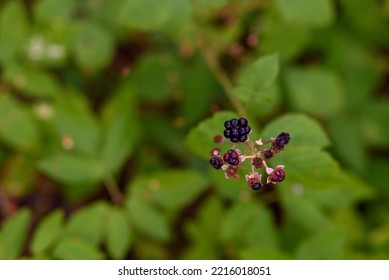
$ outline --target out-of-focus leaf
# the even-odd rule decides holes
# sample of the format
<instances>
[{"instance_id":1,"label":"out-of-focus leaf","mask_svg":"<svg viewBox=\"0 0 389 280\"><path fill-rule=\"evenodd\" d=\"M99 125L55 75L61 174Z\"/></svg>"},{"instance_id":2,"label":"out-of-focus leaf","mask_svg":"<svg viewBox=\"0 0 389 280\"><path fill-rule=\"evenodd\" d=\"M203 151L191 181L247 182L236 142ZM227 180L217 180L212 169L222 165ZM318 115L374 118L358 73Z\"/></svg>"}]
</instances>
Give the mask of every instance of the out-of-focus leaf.
<instances>
[{"instance_id":1,"label":"out-of-focus leaf","mask_svg":"<svg viewBox=\"0 0 389 280\"><path fill-rule=\"evenodd\" d=\"M219 256L218 246L220 242L219 233L220 235L220 226L224 213L224 209L221 200L211 196L204 204L199 211L197 219L188 223L185 228L187 234L191 239L192 246L184 253L184 258L189 259L217 259ZM208 214L212 212L212 215Z\"/></svg>"},{"instance_id":2,"label":"out-of-focus leaf","mask_svg":"<svg viewBox=\"0 0 389 280\"><path fill-rule=\"evenodd\" d=\"M16 213L12 216L6 219L3 223L1 227L0 236L0 259L15 259L19 257L21 253L22 249L28 233L28 228L30 225L31 215L28 209L21 209Z\"/></svg>"},{"instance_id":3,"label":"out-of-focus leaf","mask_svg":"<svg viewBox=\"0 0 389 280\"><path fill-rule=\"evenodd\" d=\"M307 45L310 39L310 33L306 29L297 27L283 22L279 20L279 17L274 16L274 13L271 13L264 15L264 24L267 28L261 31L261 42L259 45L261 49L265 53L270 53L276 50L279 55L281 60L291 60L303 51L305 46ZM289 44L285 44L286 41Z\"/></svg>"},{"instance_id":4,"label":"out-of-focus leaf","mask_svg":"<svg viewBox=\"0 0 389 280\"><path fill-rule=\"evenodd\" d=\"M364 148L363 137L360 122L356 123L354 119L338 117L332 121L330 127L331 136L333 140L333 143L336 154L343 162L356 171L361 174L366 174L368 161L367 154Z\"/></svg>"},{"instance_id":5,"label":"out-of-focus leaf","mask_svg":"<svg viewBox=\"0 0 389 280\"><path fill-rule=\"evenodd\" d=\"M287 72L286 79L290 100L293 107L298 110L304 112L309 113L316 116L330 118L336 113L339 112L343 105L343 89L338 78L334 73L322 70L314 69L294 69Z\"/></svg>"},{"instance_id":6,"label":"out-of-focus leaf","mask_svg":"<svg viewBox=\"0 0 389 280\"><path fill-rule=\"evenodd\" d=\"M127 200L126 205L127 212L129 216L134 227L142 233L147 235L158 240L166 241L171 237L170 228L167 217L165 214L157 210L154 206L149 203L141 201L139 198L134 197Z\"/></svg>"},{"instance_id":7,"label":"out-of-focus leaf","mask_svg":"<svg viewBox=\"0 0 389 280\"><path fill-rule=\"evenodd\" d=\"M66 184L66 183L73 184L92 183L96 183L102 179L105 173L105 171L102 163L97 160L93 158L88 158L69 154L65 153L58 153L56 154L45 158L39 162L38 166L40 170L48 175L54 179Z\"/></svg>"},{"instance_id":8,"label":"out-of-focus leaf","mask_svg":"<svg viewBox=\"0 0 389 280\"><path fill-rule=\"evenodd\" d=\"M127 0L127 1L122 10L119 18L125 27L146 30L150 31L150 30L173 31L181 26L186 22L190 15L191 7L190 1L186 0L177 1L173 0L165 0L162 6L158 0Z\"/></svg>"},{"instance_id":9,"label":"out-of-focus leaf","mask_svg":"<svg viewBox=\"0 0 389 280\"><path fill-rule=\"evenodd\" d=\"M333 4L330 0L313 0L309 2L308 6L305 0L276 0L275 4L283 20L288 23L298 25L312 27L325 27L329 25L334 21L335 15Z\"/></svg>"},{"instance_id":10,"label":"out-of-focus leaf","mask_svg":"<svg viewBox=\"0 0 389 280\"><path fill-rule=\"evenodd\" d=\"M290 149L285 151L274 160L274 167L276 164L284 164L285 168L286 176L290 182L293 182L302 184L308 188L319 188L317 189L325 188L331 185L323 183L338 176L340 171L338 163L326 152L313 148L300 148L294 149Z\"/></svg>"},{"instance_id":11,"label":"out-of-focus leaf","mask_svg":"<svg viewBox=\"0 0 389 280\"><path fill-rule=\"evenodd\" d=\"M174 56L170 53L152 53L141 58L136 67L129 78L129 81L132 82L133 89L137 92L140 99L152 102L163 102L169 99L177 89L180 78L180 67L178 57Z\"/></svg>"},{"instance_id":12,"label":"out-of-focus leaf","mask_svg":"<svg viewBox=\"0 0 389 280\"><path fill-rule=\"evenodd\" d=\"M207 180L197 172L184 170L165 170L155 174L151 174L134 182L131 186L131 192L135 195L146 195L155 203L166 209L178 210L192 201L203 191L204 191L207 185Z\"/></svg>"},{"instance_id":13,"label":"out-of-focus leaf","mask_svg":"<svg viewBox=\"0 0 389 280\"><path fill-rule=\"evenodd\" d=\"M38 143L38 131L35 123L31 113L29 112L20 104L10 96L3 93L0 96L0 137L2 141L16 149L22 151L27 151L37 147Z\"/></svg>"},{"instance_id":14,"label":"out-of-focus leaf","mask_svg":"<svg viewBox=\"0 0 389 280\"><path fill-rule=\"evenodd\" d=\"M363 131L367 140L371 145L389 147L389 122L385 121L389 118L389 102L375 102L366 106L362 121L362 125Z\"/></svg>"},{"instance_id":15,"label":"out-of-focus leaf","mask_svg":"<svg viewBox=\"0 0 389 280\"><path fill-rule=\"evenodd\" d=\"M34 14L38 20L44 22L55 25L64 24L70 22L73 18L76 7L76 0L69 0L65 1L59 0L39 0L34 7Z\"/></svg>"},{"instance_id":16,"label":"out-of-focus leaf","mask_svg":"<svg viewBox=\"0 0 389 280\"><path fill-rule=\"evenodd\" d=\"M325 180L321 181L316 189L308 188L306 190L306 194L309 199L331 209L338 210L342 208L349 207L358 202L374 198L375 194L375 189L370 185L351 173L343 171L336 176L329 177Z\"/></svg>"},{"instance_id":17,"label":"out-of-focus leaf","mask_svg":"<svg viewBox=\"0 0 389 280\"><path fill-rule=\"evenodd\" d=\"M64 215L62 211L58 210L51 213L42 219L34 232L33 238L31 244L31 250L34 255L38 255L43 253L51 247L59 238L63 231L64 219Z\"/></svg>"},{"instance_id":18,"label":"out-of-focus leaf","mask_svg":"<svg viewBox=\"0 0 389 280\"><path fill-rule=\"evenodd\" d=\"M68 222L65 227L64 232L64 236L69 237L75 237L92 245L92 246L96 246L103 240L104 236L107 219L107 205L103 202L98 202L93 204L79 210L73 214Z\"/></svg>"},{"instance_id":19,"label":"out-of-focus leaf","mask_svg":"<svg viewBox=\"0 0 389 280\"><path fill-rule=\"evenodd\" d=\"M326 216L323 210L316 204L311 200L306 197L300 193L296 193L297 186L293 185L286 185L284 184L282 188L280 188L281 195L281 199L284 209L285 213L287 213L288 217L300 225L307 230L313 232L321 231L325 229L330 227L331 224L329 220Z\"/></svg>"},{"instance_id":20,"label":"out-of-focus leaf","mask_svg":"<svg viewBox=\"0 0 389 280\"><path fill-rule=\"evenodd\" d=\"M102 159L106 167L112 172L116 172L133 150L139 136L139 130L136 104L136 96L134 92L127 82L119 87L115 93L105 104L103 110L104 134L103 146L101 150L102 154Z\"/></svg>"},{"instance_id":21,"label":"out-of-focus leaf","mask_svg":"<svg viewBox=\"0 0 389 280\"><path fill-rule=\"evenodd\" d=\"M344 234L336 230L324 230L324 231L316 233L310 237L304 240L299 246L296 253L296 258L304 260L308 259L312 260L333 260L340 259L343 257L345 241L345 237Z\"/></svg>"},{"instance_id":22,"label":"out-of-focus leaf","mask_svg":"<svg viewBox=\"0 0 389 280\"><path fill-rule=\"evenodd\" d=\"M73 237L67 237L60 240L58 244L54 249L53 254L54 259L71 260L96 260L103 259L104 257L103 253L96 247L92 245L85 240Z\"/></svg>"},{"instance_id":23,"label":"out-of-focus leaf","mask_svg":"<svg viewBox=\"0 0 389 280\"><path fill-rule=\"evenodd\" d=\"M240 257L241 259L250 260L286 260L291 259L291 256L286 253L281 251L268 249L259 247L247 247L249 248L243 249L240 253Z\"/></svg>"},{"instance_id":24,"label":"out-of-focus leaf","mask_svg":"<svg viewBox=\"0 0 389 280\"><path fill-rule=\"evenodd\" d=\"M289 143L285 149L287 150L291 147L302 147L306 148L310 147L320 149L328 146L330 142L328 137L322 127L313 119L307 116L300 114L287 114L276 119L269 123L261 133L261 137L265 140L267 140L271 137L276 137L282 132L286 132L290 134L291 139Z\"/></svg>"},{"instance_id":25,"label":"out-of-focus leaf","mask_svg":"<svg viewBox=\"0 0 389 280\"><path fill-rule=\"evenodd\" d=\"M48 73L37 69L29 68L16 65L8 65L5 71L5 79L12 85L17 89L21 91L24 95L37 98L52 98L60 92L60 86L56 80Z\"/></svg>"},{"instance_id":26,"label":"out-of-focus leaf","mask_svg":"<svg viewBox=\"0 0 389 280\"><path fill-rule=\"evenodd\" d=\"M245 203L236 203L232 208L228 210L225 215L221 224L220 237L223 241L228 241L233 239L237 237L242 231L247 229L252 222L255 215L251 210L253 210L252 205Z\"/></svg>"},{"instance_id":27,"label":"out-of-focus leaf","mask_svg":"<svg viewBox=\"0 0 389 280\"><path fill-rule=\"evenodd\" d=\"M66 95L62 95L57 98L55 106L55 117L53 122L54 128L58 133L58 135L64 142L69 141L68 147L66 143L64 149L69 149L84 154L91 155L95 155L96 153L100 138L100 127L97 119L93 114L86 99L79 93L68 92Z\"/></svg>"},{"instance_id":28,"label":"out-of-focus leaf","mask_svg":"<svg viewBox=\"0 0 389 280\"><path fill-rule=\"evenodd\" d=\"M246 67L241 70L237 77L236 86L233 92L238 98L246 102L260 102L264 104L268 101L274 99L274 90L272 86L278 74L279 70L278 55L276 54L272 54L260 58L253 64Z\"/></svg>"},{"instance_id":29,"label":"out-of-focus leaf","mask_svg":"<svg viewBox=\"0 0 389 280\"><path fill-rule=\"evenodd\" d=\"M217 135L223 135L224 127L224 122L229 119L233 118L238 116L232 112L223 111L217 113L212 117L203 121L200 123L190 131L186 139L186 143L189 148L196 154L202 158L209 159L210 155L210 151L215 147L214 136Z\"/></svg>"},{"instance_id":30,"label":"out-of-focus leaf","mask_svg":"<svg viewBox=\"0 0 389 280\"><path fill-rule=\"evenodd\" d=\"M185 126L191 126L196 123L204 117L212 105L212 103L216 96L214 93L218 92L220 87L211 73L208 67L199 56L195 56L189 65L185 65L184 69L179 72L180 76L178 77L180 86L183 93L183 99L180 105L180 111L185 122Z\"/></svg>"},{"instance_id":31,"label":"out-of-focus leaf","mask_svg":"<svg viewBox=\"0 0 389 280\"><path fill-rule=\"evenodd\" d=\"M20 154L16 154L15 156L8 156L7 160L3 163L4 165L2 176L0 179L0 184L3 190L11 196L17 197L22 196L29 192L31 188L35 183L36 178L35 161L28 157Z\"/></svg>"},{"instance_id":32,"label":"out-of-focus leaf","mask_svg":"<svg viewBox=\"0 0 389 280\"><path fill-rule=\"evenodd\" d=\"M4 5L2 5L0 13L0 61L7 62L14 60L19 50L20 51L27 39L28 33L28 26L27 17L25 9L23 5L20 1L9 1Z\"/></svg>"},{"instance_id":33,"label":"out-of-focus leaf","mask_svg":"<svg viewBox=\"0 0 389 280\"><path fill-rule=\"evenodd\" d=\"M129 222L127 218L122 209L116 208L110 208L107 215L106 228L106 246L109 254L115 259L123 259L126 253L129 249L131 245L133 238Z\"/></svg>"},{"instance_id":34,"label":"out-of-focus leaf","mask_svg":"<svg viewBox=\"0 0 389 280\"><path fill-rule=\"evenodd\" d=\"M100 70L104 68L110 61L113 55L114 42L111 36L104 28L99 26L99 25L88 22L84 22L80 24L80 25L74 37L74 52L76 61L80 68L88 72L95 72Z\"/></svg>"}]
</instances>

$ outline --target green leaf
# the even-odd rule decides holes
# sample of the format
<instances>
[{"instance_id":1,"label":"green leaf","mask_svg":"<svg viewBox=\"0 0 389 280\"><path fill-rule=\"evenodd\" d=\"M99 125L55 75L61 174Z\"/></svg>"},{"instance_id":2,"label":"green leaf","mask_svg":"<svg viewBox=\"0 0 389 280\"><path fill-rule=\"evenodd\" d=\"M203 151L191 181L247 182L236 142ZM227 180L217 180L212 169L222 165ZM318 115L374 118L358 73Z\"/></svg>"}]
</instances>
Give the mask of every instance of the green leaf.
<instances>
[{"instance_id":1,"label":"green leaf","mask_svg":"<svg viewBox=\"0 0 389 280\"><path fill-rule=\"evenodd\" d=\"M329 187L331 185L324 183L338 176L340 171L338 163L326 152L310 147L293 149L291 146L291 149L286 150L274 160L276 164L281 164L285 165L286 176L290 182L293 182L301 184L305 187L310 188L315 188L320 189Z\"/></svg>"},{"instance_id":2,"label":"green leaf","mask_svg":"<svg viewBox=\"0 0 389 280\"><path fill-rule=\"evenodd\" d=\"M2 225L1 229L0 242L0 259L15 259L19 257L22 251L28 233L28 229L30 225L31 219L31 215L28 209L21 209L13 215L5 220Z\"/></svg>"},{"instance_id":3,"label":"green leaf","mask_svg":"<svg viewBox=\"0 0 389 280\"><path fill-rule=\"evenodd\" d=\"M57 210L44 217L40 222L35 230L31 244L31 250L34 255L42 254L52 246L58 239L61 235L63 231L64 221L64 215L62 211Z\"/></svg>"},{"instance_id":4,"label":"green leaf","mask_svg":"<svg viewBox=\"0 0 389 280\"><path fill-rule=\"evenodd\" d=\"M249 248L243 249L240 253L240 258L246 260L286 260L291 259L291 255L290 257L287 253L277 250L266 249L259 247L247 247Z\"/></svg>"},{"instance_id":5,"label":"green leaf","mask_svg":"<svg viewBox=\"0 0 389 280\"><path fill-rule=\"evenodd\" d=\"M34 14L36 18L40 21L55 25L65 24L72 21L74 13L76 9L76 0L69 0L65 1L59 0L40 0L34 6Z\"/></svg>"},{"instance_id":6,"label":"green leaf","mask_svg":"<svg viewBox=\"0 0 389 280\"><path fill-rule=\"evenodd\" d=\"M67 184L79 184L86 183L95 184L101 180L104 176L105 172L103 165L100 162L93 158L88 158L80 156L73 155L65 153L58 153L51 156L45 158L38 163L38 168L43 172L54 179Z\"/></svg>"},{"instance_id":7,"label":"green leaf","mask_svg":"<svg viewBox=\"0 0 389 280\"><path fill-rule=\"evenodd\" d=\"M335 13L333 5L330 0L313 0L309 1L309 5L305 0L276 0L275 4L283 20L288 23L305 26L312 27L325 27L329 25L333 22L335 17Z\"/></svg>"},{"instance_id":8,"label":"green leaf","mask_svg":"<svg viewBox=\"0 0 389 280\"><path fill-rule=\"evenodd\" d=\"M71 237L75 237L88 243L96 247L103 239L106 225L107 217L107 207L106 203L102 202L97 202L93 204L79 210L72 215L65 228L64 232L64 236Z\"/></svg>"},{"instance_id":9,"label":"green leaf","mask_svg":"<svg viewBox=\"0 0 389 280\"><path fill-rule=\"evenodd\" d=\"M238 75L234 92L241 100L251 102L257 100L262 100L263 102L268 99L272 99L271 95L273 91L268 89L274 82L278 74L279 70L279 63L277 54L272 54L260 58L253 64L243 68Z\"/></svg>"},{"instance_id":10,"label":"green leaf","mask_svg":"<svg viewBox=\"0 0 389 280\"><path fill-rule=\"evenodd\" d=\"M76 152L80 152L87 155L95 155L100 139L100 127L97 119L91 110L88 101L81 93L72 92L69 92L65 95L58 96L55 106L55 117L53 121L53 128L57 131L59 139L68 139L71 141L69 147L64 147L67 149L71 149Z\"/></svg>"},{"instance_id":11,"label":"green leaf","mask_svg":"<svg viewBox=\"0 0 389 280\"><path fill-rule=\"evenodd\" d=\"M127 212L129 216L134 227L142 233L147 235L158 240L167 241L170 237L170 226L167 219L166 215L159 211L150 204L142 201L138 198L131 198L127 200L126 206Z\"/></svg>"},{"instance_id":12,"label":"green leaf","mask_svg":"<svg viewBox=\"0 0 389 280\"><path fill-rule=\"evenodd\" d=\"M132 152L139 137L139 127L138 125L136 96L133 90L129 87L129 83L126 83L119 87L119 88L111 98L106 102L103 110L104 132L103 146L101 147L102 159L107 169L112 172L116 172Z\"/></svg>"},{"instance_id":13,"label":"green leaf","mask_svg":"<svg viewBox=\"0 0 389 280\"><path fill-rule=\"evenodd\" d=\"M185 24L190 15L191 9L191 3L187 0L182 0L178 1L174 0L165 0L162 6L159 0L128 0L121 11L120 18L121 22L128 28L135 28L150 31L150 30L173 31Z\"/></svg>"},{"instance_id":14,"label":"green leaf","mask_svg":"<svg viewBox=\"0 0 389 280\"><path fill-rule=\"evenodd\" d=\"M181 77L180 62L178 57L167 52L165 53L152 53L142 57L128 79L133 83L131 85L140 98L149 102L166 102L171 98L172 92L176 91L178 86L177 81Z\"/></svg>"},{"instance_id":15,"label":"green leaf","mask_svg":"<svg viewBox=\"0 0 389 280\"><path fill-rule=\"evenodd\" d=\"M317 116L322 117L332 118L334 114L340 111L343 105L343 89L339 79L334 73L317 69L294 69L287 72L286 79L290 100L293 107L298 110L304 112Z\"/></svg>"},{"instance_id":16,"label":"green leaf","mask_svg":"<svg viewBox=\"0 0 389 280\"><path fill-rule=\"evenodd\" d=\"M104 258L103 253L96 247L85 241L84 240L72 237L68 237L61 240L55 248L53 252L53 256L55 259L70 260L99 260Z\"/></svg>"},{"instance_id":17,"label":"green leaf","mask_svg":"<svg viewBox=\"0 0 389 280\"><path fill-rule=\"evenodd\" d=\"M16 149L23 151L27 151L37 147L38 143L38 131L36 125L32 116L23 106L12 97L3 93L0 93L0 137L2 141Z\"/></svg>"},{"instance_id":18,"label":"green leaf","mask_svg":"<svg viewBox=\"0 0 389 280\"><path fill-rule=\"evenodd\" d=\"M5 70L5 79L12 85L17 89L21 91L24 95L36 98L51 98L56 95L60 92L60 86L56 80L48 73L37 69L29 68L25 66L12 65L8 65Z\"/></svg>"},{"instance_id":19,"label":"green leaf","mask_svg":"<svg viewBox=\"0 0 389 280\"><path fill-rule=\"evenodd\" d=\"M287 145L286 150L287 150L291 147L302 147L306 148L310 147L318 149L324 148L328 146L330 142L328 137L323 129L318 122L311 118L302 114L287 114L276 119L269 123L262 132L261 136L264 140L268 140L271 137L276 137L282 132L286 132L290 134L291 139L289 144Z\"/></svg>"},{"instance_id":20,"label":"green leaf","mask_svg":"<svg viewBox=\"0 0 389 280\"><path fill-rule=\"evenodd\" d=\"M308 231L314 232L317 231L321 231L330 227L330 222L318 204L303 195L301 187L297 185L284 185L281 189L280 187L282 205L283 205L285 213L294 221Z\"/></svg>"},{"instance_id":21,"label":"green leaf","mask_svg":"<svg viewBox=\"0 0 389 280\"><path fill-rule=\"evenodd\" d=\"M251 224L255 214L251 211L252 209L251 205L246 203L236 203L233 207L228 210L225 215L222 222L220 232L220 237L222 241L228 241L233 239L237 237L244 230Z\"/></svg>"},{"instance_id":22,"label":"green leaf","mask_svg":"<svg viewBox=\"0 0 389 280\"><path fill-rule=\"evenodd\" d=\"M276 50L279 55L281 60L291 60L296 57L302 52L303 52L310 39L310 35L311 35L307 29L296 26L280 21L279 17L273 13L267 13L263 19L263 23L267 27L261 31L261 44L260 42L261 50L265 53L270 53ZM285 42L289 42L286 45Z\"/></svg>"},{"instance_id":23,"label":"green leaf","mask_svg":"<svg viewBox=\"0 0 389 280\"><path fill-rule=\"evenodd\" d=\"M113 39L109 33L102 27L96 24L93 24L89 22L84 22L79 26L75 36L74 37L74 51L75 59L79 67L88 72L95 72L100 70L107 66L111 59L113 55L113 51L114 45Z\"/></svg>"},{"instance_id":24,"label":"green leaf","mask_svg":"<svg viewBox=\"0 0 389 280\"><path fill-rule=\"evenodd\" d=\"M351 167L360 174L366 174L367 170L368 158L367 152L364 148L364 141L363 132L361 128L361 124L356 118L344 117L339 116L331 121L329 129L330 129L331 137L333 140L333 144L336 154L343 163L347 166Z\"/></svg>"},{"instance_id":25,"label":"green leaf","mask_svg":"<svg viewBox=\"0 0 389 280\"><path fill-rule=\"evenodd\" d=\"M154 174L150 174L146 177L140 178L131 185L131 192L135 195L139 195L139 193L146 194L150 197L150 200L166 209L177 210L187 205L191 202L203 192L207 186L207 180L201 175L195 171L179 170L165 170Z\"/></svg>"},{"instance_id":26,"label":"green leaf","mask_svg":"<svg viewBox=\"0 0 389 280\"><path fill-rule=\"evenodd\" d=\"M296 253L296 258L304 260L331 260L342 259L343 254L344 252L345 238L344 234L336 230L324 230L326 231L319 232L304 240L299 246Z\"/></svg>"},{"instance_id":27,"label":"green leaf","mask_svg":"<svg viewBox=\"0 0 389 280\"><path fill-rule=\"evenodd\" d=\"M375 196L375 188L351 173L343 171L336 176L330 177L318 184L326 185L325 186L313 189L309 188L306 189L306 194L309 199L328 208L336 210L354 205L354 204L364 200L369 200ZM375 182L370 182L368 183L372 184Z\"/></svg>"},{"instance_id":28,"label":"green leaf","mask_svg":"<svg viewBox=\"0 0 389 280\"><path fill-rule=\"evenodd\" d=\"M0 61L7 62L14 60L18 52L19 52L26 42L28 34L28 26L27 17L25 9L23 5L20 1L9 1L4 5L2 5L0 15Z\"/></svg>"},{"instance_id":29,"label":"green leaf","mask_svg":"<svg viewBox=\"0 0 389 280\"><path fill-rule=\"evenodd\" d=\"M371 145L378 146L389 147L389 123L386 121L389 117L389 102L379 101L381 102L374 102L365 107L362 122L362 128L367 140Z\"/></svg>"},{"instance_id":30,"label":"green leaf","mask_svg":"<svg viewBox=\"0 0 389 280\"><path fill-rule=\"evenodd\" d=\"M106 224L106 245L108 253L115 259L123 259L128 251L131 245L133 237L129 224L128 220L122 209L114 208L110 208L108 212Z\"/></svg>"},{"instance_id":31,"label":"green leaf","mask_svg":"<svg viewBox=\"0 0 389 280\"><path fill-rule=\"evenodd\" d=\"M235 113L226 111L220 111L222 112L215 113L212 117L205 120L200 123L194 128L190 131L185 141L187 145L191 150L191 151L205 159L209 159L210 151L215 147L214 136L217 135L222 135L224 130L224 122L229 119L238 117Z\"/></svg>"}]
</instances>

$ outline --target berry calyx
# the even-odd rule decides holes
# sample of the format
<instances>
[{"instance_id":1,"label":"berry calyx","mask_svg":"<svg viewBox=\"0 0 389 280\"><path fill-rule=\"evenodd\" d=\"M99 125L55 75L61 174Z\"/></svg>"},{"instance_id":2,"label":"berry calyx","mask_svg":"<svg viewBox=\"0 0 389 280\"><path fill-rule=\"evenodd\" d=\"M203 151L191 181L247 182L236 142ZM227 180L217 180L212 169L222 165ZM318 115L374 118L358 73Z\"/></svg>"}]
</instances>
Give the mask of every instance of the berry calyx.
<instances>
[{"instance_id":1,"label":"berry calyx","mask_svg":"<svg viewBox=\"0 0 389 280\"><path fill-rule=\"evenodd\" d=\"M217 156L212 156L210 160L210 164L216 169L220 169L222 167L223 163L223 159L221 157Z\"/></svg>"},{"instance_id":2,"label":"berry calyx","mask_svg":"<svg viewBox=\"0 0 389 280\"><path fill-rule=\"evenodd\" d=\"M243 118L237 119L233 118L233 119L226 121L224 124L225 129L223 133L225 137L230 139L233 143L240 142L246 142L248 138L248 134L251 132L251 128L252 127L248 126L248 122L247 119Z\"/></svg>"},{"instance_id":3,"label":"berry calyx","mask_svg":"<svg viewBox=\"0 0 389 280\"><path fill-rule=\"evenodd\" d=\"M249 187L254 190L258 190L262 187L261 176L261 175L256 172L246 175L246 180Z\"/></svg>"}]
</instances>

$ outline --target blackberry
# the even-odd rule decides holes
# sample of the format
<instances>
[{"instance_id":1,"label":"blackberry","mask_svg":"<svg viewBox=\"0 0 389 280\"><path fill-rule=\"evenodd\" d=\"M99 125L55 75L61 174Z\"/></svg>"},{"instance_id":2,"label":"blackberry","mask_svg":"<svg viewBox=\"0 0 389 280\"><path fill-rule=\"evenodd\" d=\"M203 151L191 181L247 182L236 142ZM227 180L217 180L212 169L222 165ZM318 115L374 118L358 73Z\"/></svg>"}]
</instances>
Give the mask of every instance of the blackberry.
<instances>
[{"instance_id":1,"label":"blackberry","mask_svg":"<svg viewBox=\"0 0 389 280\"><path fill-rule=\"evenodd\" d=\"M251 164L252 165L256 168L261 168L263 165L262 159L258 157L256 157L252 159Z\"/></svg>"},{"instance_id":2,"label":"blackberry","mask_svg":"<svg viewBox=\"0 0 389 280\"><path fill-rule=\"evenodd\" d=\"M290 141L290 135L287 133L284 132L280 133L273 143L274 147L278 150L282 150L286 144Z\"/></svg>"},{"instance_id":3,"label":"blackberry","mask_svg":"<svg viewBox=\"0 0 389 280\"><path fill-rule=\"evenodd\" d=\"M213 156L210 160L210 164L216 169L220 169L222 167L223 163L223 159L221 157L217 156Z\"/></svg>"},{"instance_id":4,"label":"blackberry","mask_svg":"<svg viewBox=\"0 0 389 280\"><path fill-rule=\"evenodd\" d=\"M263 152L263 154L265 158L265 159L269 160L269 159L273 158L274 154L273 150L271 149L265 149Z\"/></svg>"},{"instance_id":5,"label":"blackberry","mask_svg":"<svg viewBox=\"0 0 389 280\"><path fill-rule=\"evenodd\" d=\"M248 121L244 118L240 118L239 120L235 118L225 122L224 125L225 129L223 133L225 137L230 139L233 143L239 142L243 142L247 141L248 137L248 135L251 131L251 127L249 126L248 125Z\"/></svg>"},{"instance_id":6,"label":"blackberry","mask_svg":"<svg viewBox=\"0 0 389 280\"><path fill-rule=\"evenodd\" d=\"M252 184L251 189L256 190L258 190L262 188L262 186L260 182L259 182Z\"/></svg>"},{"instance_id":7,"label":"blackberry","mask_svg":"<svg viewBox=\"0 0 389 280\"><path fill-rule=\"evenodd\" d=\"M282 182L285 178L285 172L282 166L277 166L275 170L268 176L268 181L275 183L280 182Z\"/></svg>"},{"instance_id":8,"label":"blackberry","mask_svg":"<svg viewBox=\"0 0 389 280\"><path fill-rule=\"evenodd\" d=\"M234 165L234 166L238 165L240 161L239 160L239 154L234 150L228 150L228 152L224 154L223 158L225 162L229 163L230 165Z\"/></svg>"}]
</instances>

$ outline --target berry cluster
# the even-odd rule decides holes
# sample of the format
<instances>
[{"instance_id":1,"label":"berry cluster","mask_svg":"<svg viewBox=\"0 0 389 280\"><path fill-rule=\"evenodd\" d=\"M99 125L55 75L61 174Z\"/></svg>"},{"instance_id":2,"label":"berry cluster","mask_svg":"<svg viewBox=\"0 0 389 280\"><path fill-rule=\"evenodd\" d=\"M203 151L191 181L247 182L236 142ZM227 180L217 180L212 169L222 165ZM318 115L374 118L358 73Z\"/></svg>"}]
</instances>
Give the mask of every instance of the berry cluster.
<instances>
[{"instance_id":1,"label":"berry cluster","mask_svg":"<svg viewBox=\"0 0 389 280\"><path fill-rule=\"evenodd\" d=\"M268 166L268 162L278 153L282 152L290 140L290 135L284 132L280 133L276 138L272 138L268 141L263 143L262 139L254 141L250 141L249 136L251 132L251 128L245 118L235 119L227 120L224 124L224 137L229 138L233 145L226 153L222 154L220 149L214 148L211 152L211 156L210 163L214 168L224 170L226 178L239 178L238 169L247 170L243 165L246 159L250 159L251 172L245 176L248 186L255 191L261 189L263 185L262 176L267 176L266 184L275 184L281 182L285 179L285 171L283 165L277 165L274 169ZM219 144L224 142L223 136L218 135L213 139ZM245 145L242 150L237 147L244 144L238 142L244 142ZM270 144L267 148L263 146ZM259 174L257 170L261 171ZM240 151L244 151L244 154Z\"/></svg>"},{"instance_id":2,"label":"berry cluster","mask_svg":"<svg viewBox=\"0 0 389 280\"><path fill-rule=\"evenodd\" d=\"M248 121L244 118L237 119L233 118L233 119L226 121L224 124L225 127L224 134L225 137L230 139L231 141L235 143L240 142L244 142L248 140L248 135L251 131L251 127L249 126L248 125Z\"/></svg>"}]
</instances>

